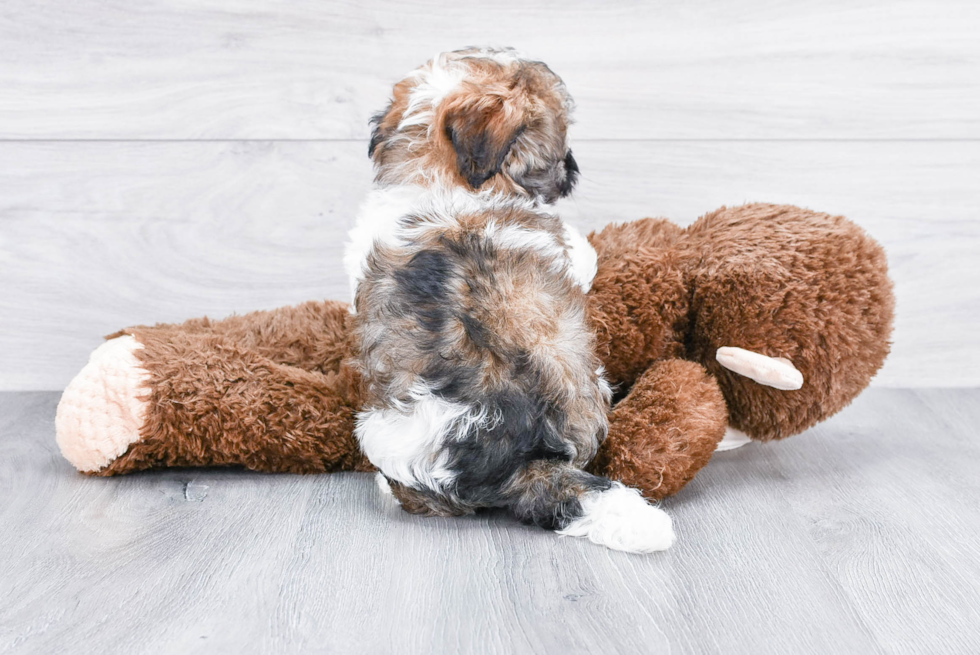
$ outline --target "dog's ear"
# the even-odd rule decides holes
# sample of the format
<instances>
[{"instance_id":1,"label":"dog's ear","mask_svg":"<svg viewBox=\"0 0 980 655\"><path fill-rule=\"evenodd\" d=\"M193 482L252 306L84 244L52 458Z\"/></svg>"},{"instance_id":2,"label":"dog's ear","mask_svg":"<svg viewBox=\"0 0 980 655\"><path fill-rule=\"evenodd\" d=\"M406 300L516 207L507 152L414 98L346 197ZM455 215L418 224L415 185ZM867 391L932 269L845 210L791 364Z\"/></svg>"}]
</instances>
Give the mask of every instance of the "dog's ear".
<instances>
[{"instance_id":1,"label":"dog's ear","mask_svg":"<svg viewBox=\"0 0 980 655\"><path fill-rule=\"evenodd\" d=\"M478 189L489 179L499 172L510 149L526 127L523 123L523 116L510 102L498 96L475 94L469 97L462 97L446 108L444 123L445 132L455 151L458 169L461 175L474 190Z\"/></svg>"},{"instance_id":2,"label":"dog's ear","mask_svg":"<svg viewBox=\"0 0 980 655\"><path fill-rule=\"evenodd\" d=\"M377 147L388 138L387 130L383 128L384 119L392 108L392 103L387 108L371 117L369 123L372 127L372 131L369 144L368 153L369 158L373 158Z\"/></svg>"}]
</instances>

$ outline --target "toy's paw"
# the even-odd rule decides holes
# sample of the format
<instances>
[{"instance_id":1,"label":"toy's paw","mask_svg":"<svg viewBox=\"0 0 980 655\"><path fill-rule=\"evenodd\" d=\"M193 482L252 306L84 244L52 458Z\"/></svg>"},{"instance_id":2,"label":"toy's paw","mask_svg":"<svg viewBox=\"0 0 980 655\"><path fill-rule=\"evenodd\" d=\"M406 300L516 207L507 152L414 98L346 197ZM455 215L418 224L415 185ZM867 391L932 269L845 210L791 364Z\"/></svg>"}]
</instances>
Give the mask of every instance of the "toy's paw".
<instances>
[{"instance_id":1,"label":"toy's paw","mask_svg":"<svg viewBox=\"0 0 980 655\"><path fill-rule=\"evenodd\" d=\"M636 553L646 553L669 549L675 540L671 519L666 512L648 503L637 490L626 487L620 483L614 483L611 488L601 492L591 492L580 499L583 515L557 533L561 535L587 538L592 542L612 549Z\"/></svg>"},{"instance_id":2,"label":"toy's paw","mask_svg":"<svg viewBox=\"0 0 980 655\"><path fill-rule=\"evenodd\" d=\"M722 440L716 445L716 452L722 452L736 449L753 441L747 434L730 426L728 426Z\"/></svg>"},{"instance_id":3,"label":"toy's paw","mask_svg":"<svg viewBox=\"0 0 980 655\"><path fill-rule=\"evenodd\" d=\"M802 374L793 365L790 361L784 358L775 358L751 351L735 347L719 347L716 353L716 359L724 367L734 372L747 377L761 384L782 390L797 390L801 388L804 380Z\"/></svg>"},{"instance_id":4,"label":"toy's paw","mask_svg":"<svg viewBox=\"0 0 980 655\"><path fill-rule=\"evenodd\" d=\"M133 442L138 440L147 405L145 383L150 375L141 365L135 353L143 345L128 335L107 341L92 352L88 363L68 385L59 403L56 416L56 438L62 453L78 470L85 472L99 471L125 452Z\"/></svg>"}]
</instances>

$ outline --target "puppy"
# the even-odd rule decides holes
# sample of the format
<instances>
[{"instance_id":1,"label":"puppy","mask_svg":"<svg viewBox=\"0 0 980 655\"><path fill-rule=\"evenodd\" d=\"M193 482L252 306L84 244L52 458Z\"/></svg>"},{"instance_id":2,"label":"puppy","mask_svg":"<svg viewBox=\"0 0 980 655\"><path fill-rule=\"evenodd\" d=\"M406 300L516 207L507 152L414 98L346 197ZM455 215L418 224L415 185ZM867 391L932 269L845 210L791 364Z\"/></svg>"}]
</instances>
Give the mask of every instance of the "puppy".
<instances>
[{"instance_id":1,"label":"puppy","mask_svg":"<svg viewBox=\"0 0 980 655\"><path fill-rule=\"evenodd\" d=\"M355 429L361 448L382 474L405 511L433 515L458 515L489 507L505 507L520 520L621 550L643 552L665 549L674 541L670 518L646 502L636 491L584 471L606 433L610 390L603 378L586 317L585 294L596 271L596 255L587 241L559 220L552 203L571 192L579 170L565 139L573 103L561 80L544 64L525 59L512 50L469 49L439 55L395 86L390 106L374 118L369 151L376 168L375 188L361 209L344 257L354 292L354 361L363 374L365 401Z\"/></svg>"}]
</instances>

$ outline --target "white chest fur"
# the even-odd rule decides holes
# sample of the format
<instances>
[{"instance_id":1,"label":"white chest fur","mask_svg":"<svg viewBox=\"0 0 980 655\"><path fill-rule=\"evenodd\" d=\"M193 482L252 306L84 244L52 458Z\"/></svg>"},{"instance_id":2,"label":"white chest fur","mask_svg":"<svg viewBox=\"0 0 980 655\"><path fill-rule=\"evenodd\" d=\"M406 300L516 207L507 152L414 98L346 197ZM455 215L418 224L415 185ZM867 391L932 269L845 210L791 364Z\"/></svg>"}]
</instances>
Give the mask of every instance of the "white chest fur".
<instances>
[{"instance_id":1,"label":"white chest fur","mask_svg":"<svg viewBox=\"0 0 980 655\"><path fill-rule=\"evenodd\" d=\"M358 285L364 277L367 258L376 244L394 247L407 246L412 240L411 229L405 227L404 217L424 214L436 223L451 224L459 214L472 213L505 204L521 205L532 211L552 214L553 206L539 204L529 200L517 199L486 193L472 193L461 189L427 188L411 184L372 190L360 208L355 226L350 230L344 256L344 264L350 283L352 302ZM556 260L585 292L589 290L597 270L597 255L590 243L572 226L564 224L564 249L549 232L510 227L498 228L491 222L486 229L487 236L493 239L499 247L514 248L534 248L552 253Z\"/></svg>"}]
</instances>

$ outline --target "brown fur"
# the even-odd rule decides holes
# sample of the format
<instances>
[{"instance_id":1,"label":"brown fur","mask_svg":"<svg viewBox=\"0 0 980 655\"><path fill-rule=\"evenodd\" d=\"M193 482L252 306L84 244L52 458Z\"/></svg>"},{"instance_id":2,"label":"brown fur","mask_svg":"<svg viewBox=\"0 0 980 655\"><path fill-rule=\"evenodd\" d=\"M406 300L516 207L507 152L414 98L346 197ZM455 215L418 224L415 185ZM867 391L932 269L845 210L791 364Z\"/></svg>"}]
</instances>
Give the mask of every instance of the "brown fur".
<instances>
[{"instance_id":1,"label":"brown fur","mask_svg":"<svg viewBox=\"0 0 980 655\"><path fill-rule=\"evenodd\" d=\"M504 64L482 56L477 48L441 54L395 86L390 106L375 118L371 149L376 168L376 182L382 185L415 184L426 186L438 181L444 186L457 186L526 197L540 193L551 203L559 194L552 184L544 184L541 179L566 172L563 161L567 154L566 136L573 104L560 78L543 63L519 59ZM466 72L464 80L437 104L431 115L419 124L403 125L412 97L433 67L457 67ZM431 108L426 104L408 116L424 113Z\"/></svg>"},{"instance_id":2,"label":"brown fur","mask_svg":"<svg viewBox=\"0 0 980 655\"><path fill-rule=\"evenodd\" d=\"M149 374L149 403L140 441L96 475L106 476L163 466L241 465L256 471L306 473L346 470L374 470L358 450L353 434L354 418L360 396L358 376L340 363L347 352L347 305L330 301L230 317L221 321L197 318L181 325L140 326L112 335L131 334L145 347L135 352Z\"/></svg>"},{"instance_id":3,"label":"brown fur","mask_svg":"<svg viewBox=\"0 0 980 655\"><path fill-rule=\"evenodd\" d=\"M222 336L244 349L267 358L276 363L322 373L339 371L342 363L349 355L348 333L351 316L347 304L338 301L310 302L270 311L257 311L242 315L234 315L217 321L204 317L189 320L179 325L159 324L155 327L139 326L108 335L106 340L127 334L132 334L131 330L169 330L189 334L209 334Z\"/></svg>"},{"instance_id":4,"label":"brown fur","mask_svg":"<svg viewBox=\"0 0 980 655\"><path fill-rule=\"evenodd\" d=\"M387 479L392 492L404 511L413 514L428 516L439 516L443 517L460 516L473 513L473 507L459 501L451 495L437 494L430 491L417 489L404 485L394 480Z\"/></svg>"},{"instance_id":5,"label":"brown fur","mask_svg":"<svg viewBox=\"0 0 980 655\"><path fill-rule=\"evenodd\" d=\"M712 456L717 444L724 435L728 419L723 397L716 381L703 367L695 363L676 359L670 359L654 363L635 383L626 397L616 405L609 418L609 434L592 465L591 470L621 481L626 485L640 489L648 498L657 499L674 494L687 484Z\"/></svg>"},{"instance_id":6,"label":"brown fur","mask_svg":"<svg viewBox=\"0 0 980 655\"><path fill-rule=\"evenodd\" d=\"M492 199L478 209L443 215L421 207L407 243L392 248L377 241L367 259L356 293L352 331L353 359L364 379L363 417L358 424L360 445L386 475L395 475L369 441L391 432L367 427L414 410L432 397L466 407L469 414L491 417L478 427L467 427L441 444L441 457L453 460L453 480L436 488L429 482L402 480L395 490L407 510L445 516L481 507L523 505L538 511L528 517L536 521L553 509L566 519L560 494L545 496L551 503L538 505L511 496L508 481L538 457L556 466L556 453L582 468L592 459L605 432L609 398L594 349L594 335L587 326L585 293L570 274L560 220L529 202ZM518 229L543 239L545 245L510 246L503 235Z\"/></svg>"},{"instance_id":7,"label":"brown fur","mask_svg":"<svg viewBox=\"0 0 980 655\"><path fill-rule=\"evenodd\" d=\"M708 213L684 231L658 218L611 226L589 237L601 255L600 272L590 296L601 356L616 383L628 383L654 360L677 356L700 363L717 379L729 409L731 425L762 441L793 436L840 410L864 389L888 356L895 302L884 250L859 227L845 218L789 206L753 204ZM805 377L803 389L785 392L765 386L720 367L714 356L720 346L735 346L792 361Z\"/></svg>"},{"instance_id":8,"label":"brown fur","mask_svg":"<svg viewBox=\"0 0 980 655\"><path fill-rule=\"evenodd\" d=\"M686 285L682 257L673 247L682 230L668 221L648 219L610 227L589 237L599 254L598 271L589 294L589 310L591 322L597 335L598 354L604 363L608 381L621 389L626 389L656 360L683 356L684 348L683 338L689 322L689 293Z\"/></svg>"},{"instance_id":9,"label":"brown fur","mask_svg":"<svg viewBox=\"0 0 980 655\"><path fill-rule=\"evenodd\" d=\"M589 317L596 331L599 355L624 397L610 413L610 434L592 465L593 471L633 484L653 499L676 492L707 462L724 430L726 411L730 422L760 441L793 435L840 410L863 390L888 353L894 301L883 250L858 227L845 219L793 207L756 204L714 211L684 230L666 221L651 219L611 226L589 237L599 253L599 272L589 297ZM126 329L146 346L139 355L150 374L151 405L141 441L99 474L111 475L154 466L175 465L239 464L260 470L302 471L369 470L352 437L352 417L360 402L358 381L339 365L347 346L346 307L338 303L312 303L217 321L195 320L182 325ZM718 367L713 351L724 344L789 358L805 374L803 389L779 392Z\"/></svg>"},{"instance_id":10,"label":"brown fur","mask_svg":"<svg viewBox=\"0 0 980 655\"><path fill-rule=\"evenodd\" d=\"M453 361L456 367L479 371L478 386L487 393L505 390L515 383L512 378L516 353L527 355L527 365L541 373L536 390L552 399L552 404L568 410L567 439L576 446L576 464L583 466L592 458L598 445L596 440L605 430L604 422L594 416L604 417L608 405L595 378L600 363L594 355L594 337L585 324L585 297L576 282L561 272L551 271L553 262L534 249L493 249L484 256L464 259L450 295L441 302L455 309L443 331L438 358ZM418 252L444 252L446 243L464 244L474 235L483 235L488 221L503 229L509 226L530 227L551 234L562 247L562 222L555 216L508 208L462 219L463 229L431 229L409 248L382 253L369 259L369 272L357 291L357 312L351 322L359 370L366 371L363 402L367 407L381 408L409 402L409 393L430 361L416 315L397 311L399 299L392 280L395 271L404 268Z\"/></svg>"},{"instance_id":11,"label":"brown fur","mask_svg":"<svg viewBox=\"0 0 980 655\"><path fill-rule=\"evenodd\" d=\"M684 249L688 263L688 288L692 290L691 313L696 320L689 335L688 357L703 364L718 380L728 404L732 424L758 440L780 439L803 431L848 405L880 368L888 354L894 313L894 298L884 250L859 227L847 219L788 206L757 204L724 208L703 217L687 229ZM755 383L720 366L714 358L718 346L733 345L791 361L804 374L804 387L797 391L782 391Z\"/></svg>"},{"instance_id":12,"label":"brown fur","mask_svg":"<svg viewBox=\"0 0 980 655\"><path fill-rule=\"evenodd\" d=\"M571 101L560 80L545 65L524 59L512 50L472 49L439 55L396 86L391 106L375 119L369 154L374 158L379 199L396 187L413 195L430 186L430 193L392 218L381 212L360 217L347 259L356 292L352 336L352 363L362 375L364 394L355 432L362 449L387 477L399 478L393 489L408 511L445 515L487 507L524 506L527 520L556 529L574 518L558 494L526 499L522 496L539 488L509 484L539 458L554 467L567 459L581 468L592 459L605 432L610 396L594 352L594 336L587 326L584 293L573 277L562 223L545 205L570 192L578 170L565 141ZM402 432L429 420L446 421L436 442L421 447L438 449L438 455L408 452L396 444ZM599 486L611 483L579 472ZM393 221L378 231L377 220ZM377 237L382 231L392 236L390 242Z\"/></svg>"}]
</instances>

